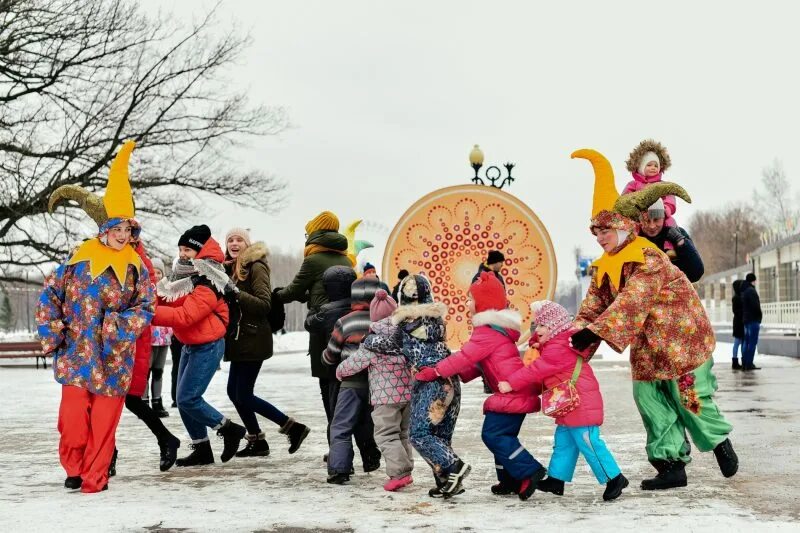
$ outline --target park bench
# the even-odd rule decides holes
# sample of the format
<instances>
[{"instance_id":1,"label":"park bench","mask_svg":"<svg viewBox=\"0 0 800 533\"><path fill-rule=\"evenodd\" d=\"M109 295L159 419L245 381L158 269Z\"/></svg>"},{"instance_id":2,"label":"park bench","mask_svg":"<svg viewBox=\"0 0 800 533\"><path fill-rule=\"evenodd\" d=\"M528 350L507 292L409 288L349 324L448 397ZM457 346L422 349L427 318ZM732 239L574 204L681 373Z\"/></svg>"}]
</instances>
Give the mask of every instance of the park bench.
<instances>
[{"instance_id":1,"label":"park bench","mask_svg":"<svg viewBox=\"0 0 800 533\"><path fill-rule=\"evenodd\" d=\"M44 368L47 368L47 357L42 351L41 344L38 340L36 341L6 342L0 342L0 359L9 359L36 357L36 368L39 369L39 360L41 359Z\"/></svg>"}]
</instances>

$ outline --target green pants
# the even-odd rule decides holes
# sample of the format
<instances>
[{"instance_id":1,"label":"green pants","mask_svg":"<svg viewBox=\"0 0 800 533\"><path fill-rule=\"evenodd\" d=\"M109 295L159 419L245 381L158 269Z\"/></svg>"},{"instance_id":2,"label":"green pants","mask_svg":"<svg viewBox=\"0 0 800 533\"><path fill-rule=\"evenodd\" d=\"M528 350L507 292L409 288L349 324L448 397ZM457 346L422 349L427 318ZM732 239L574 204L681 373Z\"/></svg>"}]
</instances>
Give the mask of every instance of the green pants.
<instances>
[{"instance_id":1,"label":"green pants","mask_svg":"<svg viewBox=\"0 0 800 533\"><path fill-rule=\"evenodd\" d=\"M688 432L698 449L704 452L713 450L717 445L726 439L732 428L720 412L712 397L717 388L717 381L712 372L713 360L710 359L690 373L673 380L643 381L633 381L634 399L643 421L647 435L646 449L649 460L678 460L686 463L690 461L689 452L684 433Z\"/></svg>"}]
</instances>

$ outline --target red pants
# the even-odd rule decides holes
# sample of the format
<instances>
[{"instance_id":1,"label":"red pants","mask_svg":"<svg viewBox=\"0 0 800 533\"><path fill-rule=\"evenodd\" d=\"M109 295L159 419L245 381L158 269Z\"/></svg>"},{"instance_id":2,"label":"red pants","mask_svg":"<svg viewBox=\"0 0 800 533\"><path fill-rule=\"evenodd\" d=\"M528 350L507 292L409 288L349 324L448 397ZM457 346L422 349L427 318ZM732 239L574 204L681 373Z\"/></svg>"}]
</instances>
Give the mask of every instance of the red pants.
<instances>
[{"instance_id":1,"label":"red pants","mask_svg":"<svg viewBox=\"0 0 800 533\"><path fill-rule=\"evenodd\" d=\"M82 492L89 493L101 491L108 481L108 470L115 446L115 433L124 404L125 397L110 397L93 394L83 388L63 385L62 390L62 398L59 410L58 429L61 435L59 446L60 461L69 477L78 476L82 478Z\"/></svg>"}]
</instances>

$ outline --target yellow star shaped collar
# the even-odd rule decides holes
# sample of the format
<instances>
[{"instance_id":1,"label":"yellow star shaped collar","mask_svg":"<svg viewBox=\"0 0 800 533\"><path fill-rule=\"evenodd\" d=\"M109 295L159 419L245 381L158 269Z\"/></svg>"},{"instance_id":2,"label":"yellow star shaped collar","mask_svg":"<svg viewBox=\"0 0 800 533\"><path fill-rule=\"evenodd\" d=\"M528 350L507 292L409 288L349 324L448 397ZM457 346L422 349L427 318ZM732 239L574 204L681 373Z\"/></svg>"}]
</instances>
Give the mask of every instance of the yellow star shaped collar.
<instances>
[{"instance_id":1,"label":"yellow star shaped collar","mask_svg":"<svg viewBox=\"0 0 800 533\"><path fill-rule=\"evenodd\" d=\"M644 249L649 248L658 250L658 247L643 237L637 236L634 240L617 253L613 255L605 253L591 265L597 268L595 279L598 288L602 283L603 278L607 273L610 282L615 289L618 289L621 281L622 271L624 264L629 262L638 263L644 263L645 259L644 254Z\"/></svg>"},{"instance_id":2,"label":"yellow star shaped collar","mask_svg":"<svg viewBox=\"0 0 800 533\"><path fill-rule=\"evenodd\" d=\"M67 263L71 265L88 260L92 281L101 275L107 268L111 267L120 284L124 285L128 265L133 265L140 273L141 259L132 246L127 245L121 250L116 250L101 243L97 237L84 242L73 255Z\"/></svg>"}]
</instances>

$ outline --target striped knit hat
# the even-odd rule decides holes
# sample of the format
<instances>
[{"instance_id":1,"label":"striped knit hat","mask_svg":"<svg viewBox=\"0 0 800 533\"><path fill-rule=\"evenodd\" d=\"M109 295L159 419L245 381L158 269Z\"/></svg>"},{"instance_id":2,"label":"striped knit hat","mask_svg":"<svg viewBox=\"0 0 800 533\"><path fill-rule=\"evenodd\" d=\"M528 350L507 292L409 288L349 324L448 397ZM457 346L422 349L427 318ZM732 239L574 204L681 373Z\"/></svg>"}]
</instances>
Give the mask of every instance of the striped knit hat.
<instances>
[{"instance_id":1,"label":"striped knit hat","mask_svg":"<svg viewBox=\"0 0 800 533\"><path fill-rule=\"evenodd\" d=\"M570 315L564 307L557 303L548 300L534 301L530 306L532 313L532 321L538 326L546 326L550 331L550 338L551 338L571 328L572 326L572 320Z\"/></svg>"},{"instance_id":2,"label":"striped knit hat","mask_svg":"<svg viewBox=\"0 0 800 533\"><path fill-rule=\"evenodd\" d=\"M309 235L317 231L325 230L330 231L339 231L340 226L340 222L337 216L333 213L329 211L323 211L313 219L306 224L305 229L306 233Z\"/></svg>"}]
</instances>

